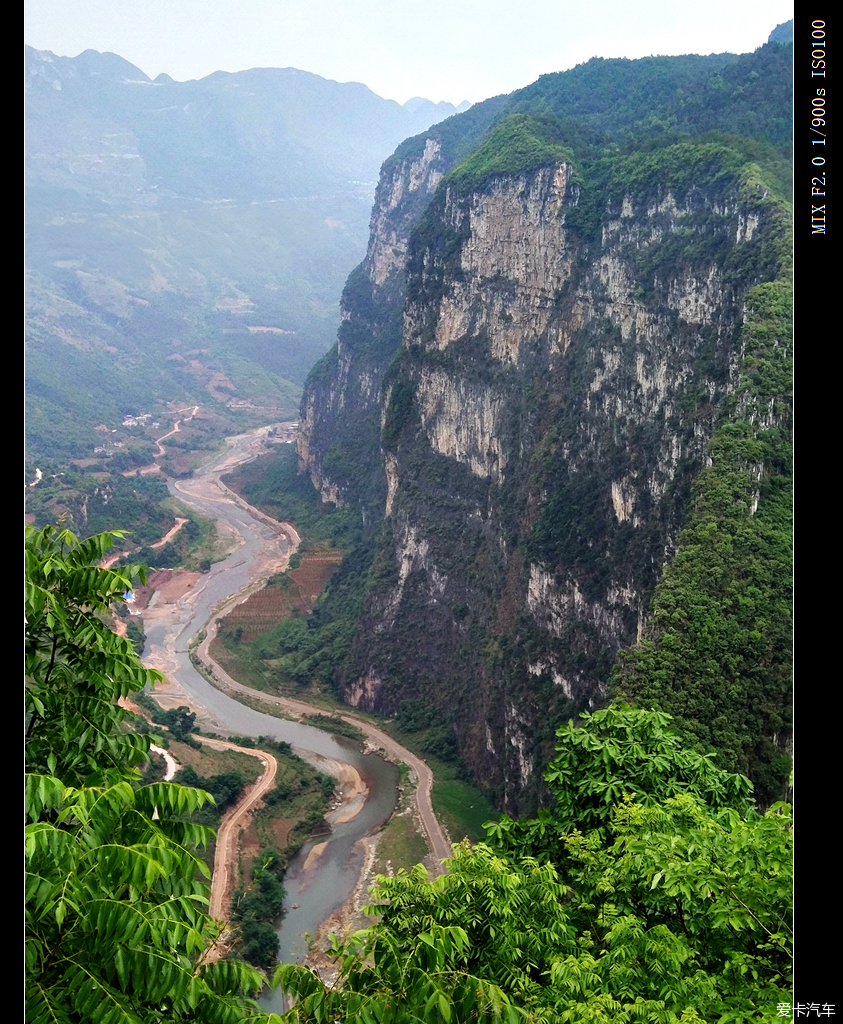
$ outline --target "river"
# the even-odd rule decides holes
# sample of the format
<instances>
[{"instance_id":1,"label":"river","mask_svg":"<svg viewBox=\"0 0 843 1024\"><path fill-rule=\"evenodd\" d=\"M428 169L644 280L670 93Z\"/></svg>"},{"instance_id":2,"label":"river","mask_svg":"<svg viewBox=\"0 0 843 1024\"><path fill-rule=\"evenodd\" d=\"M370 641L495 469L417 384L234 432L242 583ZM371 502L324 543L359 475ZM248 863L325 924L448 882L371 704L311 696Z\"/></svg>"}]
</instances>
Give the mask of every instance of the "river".
<instances>
[{"instance_id":1,"label":"river","mask_svg":"<svg viewBox=\"0 0 843 1024\"><path fill-rule=\"evenodd\" d=\"M360 811L351 820L335 825L330 837L309 842L292 861L285 880L287 892L284 915L278 930L282 961L301 961L308 950L304 933L315 934L322 923L351 897L361 873L365 851L360 840L376 831L391 815L397 800L398 769L376 754L363 754L358 744L314 728L252 710L211 685L191 663L187 644L215 616L230 597L243 591L262 573L266 575L268 549L282 561L288 550L288 540L244 504L236 503L218 482L218 474L261 453L260 437L265 431L231 439L224 453L214 458L188 481L167 481L172 495L220 524L224 530L235 533L241 541L231 555L214 565L168 618L157 620L153 615L145 625L147 637L143 660L166 668L167 676L184 690L203 727L223 735L268 736L290 743L301 756L319 755L354 766L370 791ZM262 1000L266 1009L281 1010L279 993L272 993ZM314 845L320 849L304 866Z\"/></svg>"}]
</instances>

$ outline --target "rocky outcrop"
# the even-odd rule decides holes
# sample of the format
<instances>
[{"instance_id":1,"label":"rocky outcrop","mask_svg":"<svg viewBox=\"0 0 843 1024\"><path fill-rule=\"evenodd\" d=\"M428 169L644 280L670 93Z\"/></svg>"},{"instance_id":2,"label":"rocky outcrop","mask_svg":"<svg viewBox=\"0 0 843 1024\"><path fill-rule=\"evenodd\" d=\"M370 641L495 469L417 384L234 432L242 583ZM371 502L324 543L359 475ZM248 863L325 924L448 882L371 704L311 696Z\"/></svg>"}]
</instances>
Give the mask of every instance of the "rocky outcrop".
<instances>
[{"instance_id":1,"label":"rocky outcrop","mask_svg":"<svg viewBox=\"0 0 843 1024\"><path fill-rule=\"evenodd\" d=\"M401 339L401 319L405 285L405 267L410 231L444 175L439 143L430 138L422 140L421 150L402 159L393 158L384 165L376 193L366 258L350 277L342 298L342 319L336 347L315 370L303 397L298 449L301 468L307 472L323 499L342 505L349 501L362 503L365 515L376 516L383 512L384 472L371 456L379 450L380 394L385 370Z\"/></svg>"},{"instance_id":2,"label":"rocky outcrop","mask_svg":"<svg viewBox=\"0 0 843 1024\"><path fill-rule=\"evenodd\" d=\"M373 285L379 289L392 277L402 277L407 254L409 231L413 214L433 192L443 176L440 144L434 138L427 138L420 156L394 162L386 168L381 178L372 217L370 239L366 260L367 273Z\"/></svg>"},{"instance_id":3,"label":"rocky outcrop","mask_svg":"<svg viewBox=\"0 0 843 1024\"><path fill-rule=\"evenodd\" d=\"M460 338L486 333L492 358L518 366L524 340L542 336L553 315L556 294L571 274L571 250L564 231L564 207L576 197L578 189L571 184L568 165L540 169L538 173L513 179L497 179L487 192L475 193L464 203L451 189L445 191L442 219L449 229L466 234L448 288L439 305L432 343L441 350ZM408 343L413 344L424 332L430 310L416 307L408 310L405 330ZM510 287L500 287L505 280Z\"/></svg>"}]
</instances>

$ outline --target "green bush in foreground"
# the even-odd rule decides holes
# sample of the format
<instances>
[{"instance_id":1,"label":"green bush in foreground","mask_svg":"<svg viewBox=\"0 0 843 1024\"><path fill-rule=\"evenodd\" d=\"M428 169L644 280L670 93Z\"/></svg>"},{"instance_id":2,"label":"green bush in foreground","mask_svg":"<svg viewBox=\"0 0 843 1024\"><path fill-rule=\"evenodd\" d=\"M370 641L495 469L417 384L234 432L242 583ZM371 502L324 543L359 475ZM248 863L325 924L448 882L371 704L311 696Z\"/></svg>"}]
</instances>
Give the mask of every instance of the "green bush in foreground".
<instances>
[{"instance_id":1,"label":"green bush in foreground","mask_svg":"<svg viewBox=\"0 0 843 1024\"><path fill-rule=\"evenodd\" d=\"M749 780L723 772L709 759L686 749L669 728L669 715L614 706L558 731L558 755L546 774L558 806L532 822L504 819L488 827L489 844L456 846L446 874L430 881L421 865L394 878L379 877L373 892L381 922L333 951L340 971L340 987L326 988L306 967L280 967L281 984L300 999L290 1017L298 1021L452 1022L494 1020L582 1024L722 1024L776 1020L778 1003L789 1003L791 960L791 824L789 806L779 803L762 816L749 805Z\"/></svg>"},{"instance_id":2,"label":"green bush in foreground","mask_svg":"<svg viewBox=\"0 0 843 1024\"><path fill-rule=\"evenodd\" d=\"M133 577L145 575L140 565L106 570L96 565L111 545L115 534L101 534L80 543L72 533L48 527L26 533L26 873L26 1019L34 1024L150 1024L157 1021L232 1024L246 1019L269 1020L245 994L259 991L265 977L243 963L217 959L213 949L222 926L207 915L208 870L192 850L206 843L214 833L184 818L213 798L203 791L165 782L141 787L138 765L147 754L150 738L124 730L133 716L117 704L120 698L137 692L159 676L142 668L131 641L115 636L100 617L132 587Z\"/></svg>"}]
</instances>

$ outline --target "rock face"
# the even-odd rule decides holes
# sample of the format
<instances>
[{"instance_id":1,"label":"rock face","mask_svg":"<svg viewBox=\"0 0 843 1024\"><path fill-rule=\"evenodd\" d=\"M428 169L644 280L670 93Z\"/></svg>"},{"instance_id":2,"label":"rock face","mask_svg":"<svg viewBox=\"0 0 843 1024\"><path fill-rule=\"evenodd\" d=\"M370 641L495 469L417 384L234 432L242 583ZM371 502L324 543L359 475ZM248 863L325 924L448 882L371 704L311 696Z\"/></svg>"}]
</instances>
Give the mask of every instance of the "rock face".
<instances>
[{"instance_id":1,"label":"rock face","mask_svg":"<svg viewBox=\"0 0 843 1024\"><path fill-rule=\"evenodd\" d=\"M366 260L351 275L342 298L343 311L337 346L315 369L303 398L300 422L299 456L324 500L343 505L349 500L362 502L365 515L382 516L385 497L385 469L371 458L379 449L381 387L386 367L401 341L406 257L412 227L431 199L444 173L439 143L427 138L416 155L403 159L393 159L384 165L376 193Z\"/></svg>"},{"instance_id":2,"label":"rock face","mask_svg":"<svg viewBox=\"0 0 843 1024\"><path fill-rule=\"evenodd\" d=\"M338 349L317 369L305 393L299 456L327 500L360 503L377 536L363 612L343 679L345 698L353 705L390 714L433 707L445 742L454 742L474 778L509 812L524 811L541 798L541 772L560 719L602 702L616 652L641 637L655 584L674 551L694 476L704 464L706 443L739 383L743 300L748 287L776 276L772 223L763 187L748 188L738 172L632 177L622 160L586 211L577 172L564 159L516 174L491 174L470 187L452 174L435 139L414 140L415 152L385 166L376 199L367 259L347 284ZM681 146L665 162L682 160Z\"/></svg>"}]
</instances>

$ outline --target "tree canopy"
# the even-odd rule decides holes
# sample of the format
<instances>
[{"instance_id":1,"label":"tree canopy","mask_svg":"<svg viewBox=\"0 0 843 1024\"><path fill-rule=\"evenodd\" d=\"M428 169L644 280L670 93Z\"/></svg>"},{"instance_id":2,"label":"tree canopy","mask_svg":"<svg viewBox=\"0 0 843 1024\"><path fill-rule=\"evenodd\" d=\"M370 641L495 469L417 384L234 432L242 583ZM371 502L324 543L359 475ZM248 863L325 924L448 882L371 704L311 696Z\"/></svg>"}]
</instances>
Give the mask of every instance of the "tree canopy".
<instances>
[{"instance_id":1,"label":"tree canopy","mask_svg":"<svg viewBox=\"0 0 843 1024\"><path fill-rule=\"evenodd\" d=\"M551 1024L720 1024L775 1021L779 1004L789 1003L791 956L791 826L789 806L777 803L763 817L751 807L749 780L723 772L708 758L684 748L667 715L625 707L611 707L558 730L557 756L545 775L556 805L532 821L503 820L487 826L488 843L456 846L446 874L430 881L421 866L392 878L378 877L371 912L381 917L369 931L333 948L339 967L338 987L325 986L306 968L286 965L279 970L282 985L300 998L292 1016L301 1022L369 1020L385 1024L425 1021L523 1020ZM421 959L436 973L413 974ZM462 1002L466 990L473 992L473 1003Z\"/></svg>"},{"instance_id":2,"label":"tree canopy","mask_svg":"<svg viewBox=\"0 0 843 1024\"><path fill-rule=\"evenodd\" d=\"M210 830L185 820L188 815L213 797L203 791L166 783L142 785L138 766L147 754L150 738L127 731L133 715L117 702L160 677L142 667L130 640L116 636L102 619L113 602L122 600L136 578L145 579L142 566L103 569L97 564L119 534L101 534L80 543L68 530L27 530L26 541L26 904L26 1019L34 1024L149 1024L158 1020L232 1024L246 1019L269 1020L251 1000L266 978L248 965L220 958L214 946L222 927L208 916L208 869L194 851L212 837Z\"/></svg>"},{"instance_id":3,"label":"tree canopy","mask_svg":"<svg viewBox=\"0 0 843 1024\"><path fill-rule=\"evenodd\" d=\"M135 768L147 754L151 739L122 728L133 716L117 702L161 678L159 673L143 668L130 639L117 636L101 621L113 602L122 602L137 578L145 582L145 568L135 564L107 570L96 566L122 532L101 533L81 542L71 533L48 526L40 531L27 527L25 549L25 670L26 678L25 705L28 718L26 734L26 762L28 771L52 773L69 785L92 784L138 776Z\"/></svg>"}]
</instances>

